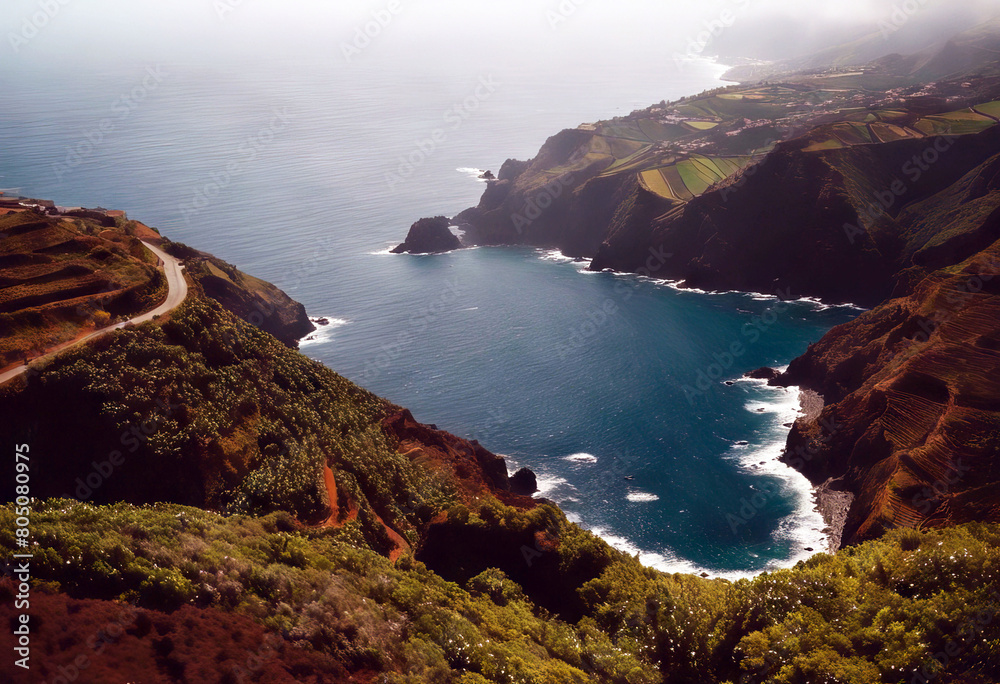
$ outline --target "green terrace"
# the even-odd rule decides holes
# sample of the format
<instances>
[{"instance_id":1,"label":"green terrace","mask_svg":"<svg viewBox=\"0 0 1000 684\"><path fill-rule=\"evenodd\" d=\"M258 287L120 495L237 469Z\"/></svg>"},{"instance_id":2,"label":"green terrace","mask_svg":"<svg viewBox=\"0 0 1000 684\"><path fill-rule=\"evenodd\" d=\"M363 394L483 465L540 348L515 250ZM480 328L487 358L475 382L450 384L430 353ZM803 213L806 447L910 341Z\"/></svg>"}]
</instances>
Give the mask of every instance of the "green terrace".
<instances>
[{"instance_id":1,"label":"green terrace","mask_svg":"<svg viewBox=\"0 0 1000 684\"><path fill-rule=\"evenodd\" d=\"M854 116L861 121L847 121L824 125L810 133L811 143L804 151L816 151L841 148L862 144L875 144L893 142L899 140L944 135L969 135L979 133L997 124L1000 119L1000 100L965 109L913 119L912 115L896 110L880 110L873 112L860 112Z\"/></svg>"}]
</instances>

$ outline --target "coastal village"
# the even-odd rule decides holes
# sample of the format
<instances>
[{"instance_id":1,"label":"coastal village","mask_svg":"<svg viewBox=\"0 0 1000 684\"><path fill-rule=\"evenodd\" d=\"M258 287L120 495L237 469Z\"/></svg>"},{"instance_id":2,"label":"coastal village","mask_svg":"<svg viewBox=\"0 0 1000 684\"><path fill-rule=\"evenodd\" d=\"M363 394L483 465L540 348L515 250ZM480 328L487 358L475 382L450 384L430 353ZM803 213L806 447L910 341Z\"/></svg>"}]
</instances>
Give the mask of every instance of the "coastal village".
<instances>
[{"instance_id":1,"label":"coastal village","mask_svg":"<svg viewBox=\"0 0 1000 684\"><path fill-rule=\"evenodd\" d=\"M24 197L8 191L0 191L0 215L29 211L34 210L52 216L60 216L92 219L104 224L110 220L110 225L114 225L117 219L127 219L126 212L121 210L110 210L99 207L91 209L80 207L71 207L59 206L50 200L42 200Z\"/></svg>"}]
</instances>

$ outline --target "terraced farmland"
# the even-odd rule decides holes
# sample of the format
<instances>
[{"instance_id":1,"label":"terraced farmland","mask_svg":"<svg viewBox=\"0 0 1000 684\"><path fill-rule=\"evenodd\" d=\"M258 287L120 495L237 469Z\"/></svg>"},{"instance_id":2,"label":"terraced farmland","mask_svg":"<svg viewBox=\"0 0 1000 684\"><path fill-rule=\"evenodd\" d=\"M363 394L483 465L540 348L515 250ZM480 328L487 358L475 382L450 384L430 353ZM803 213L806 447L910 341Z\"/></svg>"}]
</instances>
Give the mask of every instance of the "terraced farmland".
<instances>
[{"instance_id":1,"label":"terraced farmland","mask_svg":"<svg viewBox=\"0 0 1000 684\"><path fill-rule=\"evenodd\" d=\"M1000 118L1000 101L995 101L993 102L987 103L974 107L975 110L990 117Z\"/></svg>"},{"instance_id":2,"label":"terraced farmland","mask_svg":"<svg viewBox=\"0 0 1000 684\"><path fill-rule=\"evenodd\" d=\"M678 111L683 115L693 119L720 120L729 120L739 118L761 119L766 118L778 118L787 112L787 98L802 95L798 91L780 86L769 86L736 93L723 93L686 102L678 107Z\"/></svg>"},{"instance_id":3,"label":"terraced farmland","mask_svg":"<svg viewBox=\"0 0 1000 684\"><path fill-rule=\"evenodd\" d=\"M996 124L994 119L977 113L970 109L938 115L925 117L916 122L914 127L927 135L942 135L946 134L961 135L978 133Z\"/></svg>"},{"instance_id":4,"label":"terraced farmland","mask_svg":"<svg viewBox=\"0 0 1000 684\"><path fill-rule=\"evenodd\" d=\"M962 110L927 116L919 119L909 127L898 123L888 123L894 121L899 122L907 116L905 112L893 110L882 110L866 114L864 119L867 123L848 121L823 126L812 133L812 143L804 150L815 151L835 149L858 144L885 143L911 138L944 135L966 135L978 133L998 123L991 115L1000 115L1000 101Z\"/></svg>"},{"instance_id":5,"label":"terraced farmland","mask_svg":"<svg viewBox=\"0 0 1000 684\"><path fill-rule=\"evenodd\" d=\"M693 155L689 158L660 168L639 172L639 180L647 190L667 199L678 201L687 201L703 193L712 185L732 175L752 162L754 158L749 156L735 157L710 157L699 155Z\"/></svg>"},{"instance_id":6,"label":"terraced farmland","mask_svg":"<svg viewBox=\"0 0 1000 684\"><path fill-rule=\"evenodd\" d=\"M698 131L705 131L714 129L718 126L718 122L704 121L688 121L684 124Z\"/></svg>"},{"instance_id":7,"label":"terraced farmland","mask_svg":"<svg viewBox=\"0 0 1000 684\"><path fill-rule=\"evenodd\" d=\"M568 173L597 168L601 177L635 174L643 188L663 198L679 202L689 201L770 151L777 140L801 130L802 120L814 112L823 122L806 134L804 150L817 152L860 145L885 144L943 134L961 135L978 133L998 123L1000 119L1000 101L989 102L967 109L919 117L912 112L890 107L875 109L858 105L857 90L812 84L758 85L738 90L720 91L671 104L665 103L625 117L580 126L592 134L584 149L585 154L577 154L560 165L537 171L531 181L540 186Z\"/></svg>"},{"instance_id":8,"label":"terraced farmland","mask_svg":"<svg viewBox=\"0 0 1000 684\"><path fill-rule=\"evenodd\" d=\"M677 192L673 190L664 176L663 169L654 169L641 172L638 175L641 185L647 190L662 197L670 199L680 199Z\"/></svg>"},{"instance_id":9,"label":"terraced farmland","mask_svg":"<svg viewBox=\"0 0 1000 684\"><path fill-rule=\"evenodd\" d=\"M161 271L156 268L156 258L145 249L136 237L136 224L110 228L86 220L51 217L29 212L0 216L0 267L4 271L0 281L0 326L6 334L0 348L0 368L73 338L89 328L102 326L117 317L127 317L149 307L165 294L166 288ZM150 236L156 235L143 226Z\"/></svg>"},{"instance_id":10,"label":"terraced farmland","mask_svg":"<svg viewBox=\"0 0 1000 684\"><path fill-rule=\"evenodd\" d=\"M919 132L895 124L879 123L873 123L868 125L877 142L887 143L910 138L917 138L922 136Z\"/></svg>"}]
</instances>

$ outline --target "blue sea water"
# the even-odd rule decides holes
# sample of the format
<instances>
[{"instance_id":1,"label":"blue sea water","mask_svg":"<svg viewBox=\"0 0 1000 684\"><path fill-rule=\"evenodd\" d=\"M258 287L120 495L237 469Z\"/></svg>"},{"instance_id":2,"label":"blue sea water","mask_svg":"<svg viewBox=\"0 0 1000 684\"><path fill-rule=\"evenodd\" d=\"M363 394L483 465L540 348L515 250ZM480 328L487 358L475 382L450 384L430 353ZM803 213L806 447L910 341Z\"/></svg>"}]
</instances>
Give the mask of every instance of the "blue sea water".
<instances>
[{"instance_id":1,"label":"blue sea water","mask_svg":"<svg viewBox=\"0 0 1000 684\"><path fill-rule=\"evenodd\" d=\"M302 351L428 421L508 456L511 467L530 466L539 474L543 495L558 501L572 518L661 569L737 577L792 563L825 546L807 481L775 461L797 408L797 394L750 381L723 384L760 365L785 365L831 327L857 312L803 301L780 307L767 295L695 293L631 275L596 273L558 254L523 248L470 249L439 256L393 256L386 252L420 216L455 213L479 201L479 169L497 169L507 157L530 158L549 135L559 130L719 85L720 66L697 60L678 70L661 63L606 70L486 59L434 65L363 60L348 67L334 60L287 59L238 65L180 58L154 63L124 62L94 70L69 62L53 66L25 60L0 64L0 187L70 205L118 207L175 239L209 251L278 286L331 322Z\"/></svg>"}]
</instances>

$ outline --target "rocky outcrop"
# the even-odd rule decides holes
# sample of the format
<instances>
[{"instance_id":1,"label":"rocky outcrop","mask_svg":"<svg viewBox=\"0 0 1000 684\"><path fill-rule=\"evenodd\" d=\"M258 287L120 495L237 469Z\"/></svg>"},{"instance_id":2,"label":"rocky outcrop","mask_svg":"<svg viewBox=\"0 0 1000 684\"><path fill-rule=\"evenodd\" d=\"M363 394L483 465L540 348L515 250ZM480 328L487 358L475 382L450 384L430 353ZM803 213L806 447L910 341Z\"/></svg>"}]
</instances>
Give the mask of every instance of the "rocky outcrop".
<instances>
[{"instance_id":1,"label":"rocky outcrop","mask_svg":"<svg viewBox=\"0 0 1000 684\"><path fill-rule=\"evenodd\" d=\"M421 219L412 225L406 238L405 242L393 249L392 253L399 254L403 253L420 254L439 253L451 251L460 248L462 244L459 238L450 231L451 222L448 218L440 216L438 217Z\"/></svg>"},{"instance_id":2,"label":"rocky outcrop","mask_svg":"<svg viewBox=\"0 0 1000 684\"><path fill-rule=\"evenodd\" d=\"M569 256L592 257L607 235L609 225L635 185L633 176L597 177L610 163L609 159L594 159L586 154L594 134L578 129L563 131L548 139L535 158L529 161L506 160L496 180L489 182L478 206L460 213L455 220L465 231L466 243L482 245L527 245L557 248ZM623 185L629 186L622 192Z\"/></svg>"},{"instance_id":3,"label":"rocky outcrop","mask_svg":"<svg viewBox=\"0 0 1000 684\"><path fill-rule=\"evenodd\" d=\"M409 410L393 406L387 410L387 416L383 422L383 428L388 436L396 442L396 449L414 460L444 473L456 482L464 500L469 504L485 493L491 493L506 504L521 508L533 508L536 504L524 491L515 491L509 478L505 461L502 457L488 451L475 440L467 441L429 425L418 423Z\"/></svg>"},{"instance_id":4,"label":"rocky outcrop","mask_svg":"<svg viewBox=\"0 0 1000 684\"><path fill-rule=\"evenodd\" d=\"M746 378L770 381L780 377L781 373L775 369L767 367L764 367L745 373Z\"/></svg>"},{"instance_id":5,"label":"rocky outcrop","mask_svg":"<svg viewBox=\"0 0 1000 684\"><path fill-rule=\"evenodd\" d=\"M184 261L185 271L201 288L205 295L217 301L226 309L241 319L269 333L291 348L298 349L298 341L316 329L308 317L305 307L274 285L239 271L236 267L214 256L179 243L168 242L164 247L168 252Z\"/></svg>"},{"instance_id":6,"label":"rocky outcrop","mask_svg":"<svg viewBox=\"0 0 1000 684\"><path fill-rule=\"evenodd\" d=\"M529 496L538 491L537 478L534 472L528 468L522 468L510 477L510 486L513 493Z\"/></svg>"}]
</instances>

